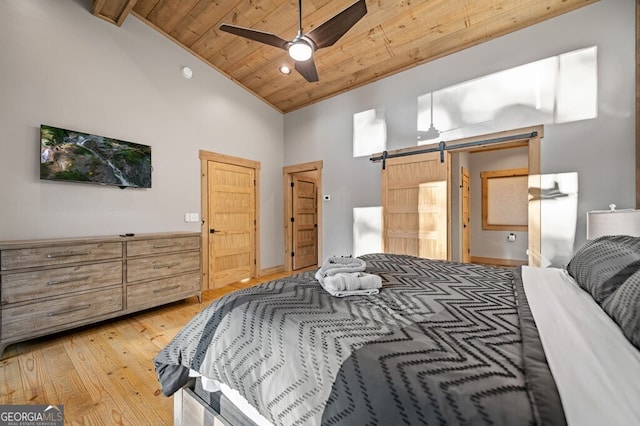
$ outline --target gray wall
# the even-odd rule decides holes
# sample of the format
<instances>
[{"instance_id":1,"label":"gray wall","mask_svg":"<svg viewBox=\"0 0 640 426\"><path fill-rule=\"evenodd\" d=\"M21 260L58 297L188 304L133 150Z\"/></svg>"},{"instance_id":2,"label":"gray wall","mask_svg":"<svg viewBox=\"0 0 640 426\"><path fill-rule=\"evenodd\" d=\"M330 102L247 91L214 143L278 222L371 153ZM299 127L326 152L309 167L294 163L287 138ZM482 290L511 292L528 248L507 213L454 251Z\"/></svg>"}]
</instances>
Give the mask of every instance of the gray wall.
<instances>
[{"instance_id":1,"label":"gray wall","mask_svg":"<svg viewBox=\"0 0 640 426\"><path fill-rule=\"evenodd\" d=\"M634 164L635 4L627 0L602 0L571 13L398 74L283 116L130 15L121 29L90 15L90 0L22 1L0 2L0 125L4 132L0 144L0 240L196 230L200 225L184 222L184 212L200 212L200 185L198 153L200 149L261 161L261 267L282 265L282 166L323 159L323 192L333 197L323 205L324 255L348 253L353 250L353 207L380 206L380 165L352 156L353 114L372 108L385 112L389 150L415 145L417 96L499 71L580 48L598 45L598 118L574 123L546 125L542 148L542 172L547 174L579 172L579 189L575 247L585 242L585 212L615 203L621 208L635 205ZM153 189L134 190L40 181L38 177L38 126L44 123L146 144L153 146ZM193 67L194 77L188 81L179 76L181 65ZM542 211L543 255L547 220Z\"/></svg>"},{"instance_id":2,"label":"gray wall","mask_svg":"<svg viewBox=\"0 0 640 426\"><path fill-rule=\"evenodd\" d=\"M184 212L200 212L200 174L199 149L261 161L261 268L282 265L283 238L282 217L283 115L278 112L131 15L120 28L90 15L90 0L22 0L0 2L0 148L0 240L68 237L175 231L200 231L200 223L184 223ZM44 124L107 136L152 146L152 189L124 189L38 180L39 126ZM194 70L192 80L183 79L180 70L185 64Z\"/></svg>"},{"instance_id":3,"label":"gray wall","mask_svg":"<svg viewBox=\"0 0 640 426\"><path fill-rule=\"evenodd\" d=\"M602 0L591 5L503 37L406 71L303 109L286 114L284 120L285 148L285 164L290 165L311 161L324 160L323 191L332 195L332 200L324 204L324 255L347 252L353 248L352 225L352 208L380 205L380 164L371 164L366 158L352 158L352 114L373 108L386 112L388 150L415 145L416 135L417 96L530 62L567 52L596 45L598 49L598 118L570 123L545 125L541 163L542 173L579 172L578 217L574 247L580 247L585 241L585 211L601 209L613 202L621 208L635 205L635 110L635 3L627 0ZM544 216L543 210L542 226L544 255L545 222L555 220Z\"/></svg>"}]
</instances>

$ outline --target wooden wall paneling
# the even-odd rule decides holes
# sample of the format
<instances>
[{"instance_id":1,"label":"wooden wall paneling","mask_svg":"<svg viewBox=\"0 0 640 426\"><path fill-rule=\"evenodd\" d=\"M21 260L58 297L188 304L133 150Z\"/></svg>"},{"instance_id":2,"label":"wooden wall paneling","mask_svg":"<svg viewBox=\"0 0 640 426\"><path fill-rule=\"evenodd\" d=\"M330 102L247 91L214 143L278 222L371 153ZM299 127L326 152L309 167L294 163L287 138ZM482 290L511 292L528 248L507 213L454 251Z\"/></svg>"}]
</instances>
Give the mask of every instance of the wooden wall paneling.
<instances>
[{"instance_id":1,"label":"wooden wall paneling","mask_svg":"<svg viewBox=\"0 0 640 426\"><path fill-rule=\"evenodd\" d=\"M118 25L131 13L281 112L288 112L378 80L385 77L591 4L598 0L437 0L393 3L367 2L368 13L333 46L318 51L314 56L321 83L307 83L296 71L287 77L279 73L278 67L284 63L294 65L285 51L219 31L222 21L271 33L289 41L296 36L298 27L297 3L286 0L267 0L256 2L237 0L221 1L197 0L172 1L158 0L93 0L93 14ZM302 6L303 33L317 27L350 5L352 1L304 1Z\"/></svg>"}]
</instances>

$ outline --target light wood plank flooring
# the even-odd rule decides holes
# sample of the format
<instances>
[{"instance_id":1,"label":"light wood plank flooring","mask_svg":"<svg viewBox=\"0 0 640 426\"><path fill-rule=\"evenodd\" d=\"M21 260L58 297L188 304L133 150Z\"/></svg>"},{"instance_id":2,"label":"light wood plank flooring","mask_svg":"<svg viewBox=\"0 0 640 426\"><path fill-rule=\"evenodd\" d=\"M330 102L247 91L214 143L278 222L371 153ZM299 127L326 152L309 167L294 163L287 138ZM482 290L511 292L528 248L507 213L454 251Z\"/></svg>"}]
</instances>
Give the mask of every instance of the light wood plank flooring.
<instances>
[{"instance_id":1,"label":"light wood plank flooring","mask_svg":"<svg viewBox=\"0 0 640 426\"><path fill-rule=\"evenodd\" d=\"M190 319L212 301L231 291L252 286L287 274L275 274L246 282L233 284L223 288L204 292L202 304L198 303L195 297L148 311L55 335L9 346L0 362L0 404L6 405L21 404L64 404L65 424L80 425L171 425L173 421L173 400L162 395L153 364L153 358Z\"/></svg>"}]
</instances>

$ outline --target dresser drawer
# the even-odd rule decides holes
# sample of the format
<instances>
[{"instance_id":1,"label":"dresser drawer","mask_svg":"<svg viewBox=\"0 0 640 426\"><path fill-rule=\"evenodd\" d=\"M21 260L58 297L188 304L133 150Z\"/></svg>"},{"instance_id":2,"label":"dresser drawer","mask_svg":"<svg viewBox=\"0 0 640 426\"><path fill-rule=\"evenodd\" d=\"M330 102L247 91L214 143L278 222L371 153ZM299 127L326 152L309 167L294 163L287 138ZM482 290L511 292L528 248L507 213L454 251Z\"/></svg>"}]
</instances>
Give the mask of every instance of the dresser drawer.
<instances>
[{"instance_id":1,"label":"dresser drawer","mask_svg":"<svg viewBox=\"0 0 640 426\"><path fill-rule=\"evenodd\" d=\"M155 239L150 240L130 241L127 242L127 256L138 256L174 252L188 250L199 250L200 246L200 236L187 236L185 237L178 237Z\"/></svg>"},{"instance_id":2,"label":"dresser drawer","mask_svg":"<svg viewBox=\"0 0 640 426\"><path fill-rule=\"evenodd\" d=\"M129 283L141 280L161 278L193 271L200 271L200 252L187 252L185 253L169 254L143 258L127 259L127 282Z\"/></svg>"},{"instance_id":3,"label":"dresser drawer","mask_svg":"<svg viewBox=\"0 0 640 426\"><path fill-rule=\"evenodd\" d=\"M27 305L2 308L2 325L0 337L4 340L18 338L22 339L38 334L45 329L53 332L65 329L68 324L79 325L94 322L93 318L122 310L122 287L115 287L73 295L69 295L63 298L55 299L32 303Z\"/></svg>"},{"instance_id":4,"label":"dresser drawer","mask_svg":"<svg viewBox=\"0 0 640 426\"><path fill-rule=\"evenodd\" d=\"M133 285L127 286L127 310L135 309L134 310L147 308L179 300L191 295L199 294L201 290L200 272L195 273Z\"/></svg>"},{"instance_id":5,"label":"dresser drawer","mask_svg":"<svg viewBox=\"0 0 640 426\"><path fill-rule=\"evenodd\" d=\"M64 267L27 272L9 273L0 276L1 284L1 305L20 302L36 300L58 295L101 288L122 283L122 262L117 260L112 262Z\"/></svg>"},{"instance_id":6,"label":"dresser drawer","mask_svg":"<svg viewBox=\"0 0 640 426\"><path fill-rule=\"evenodd\" d=\"M109 243L96 243L50 246L2 250L0 262L0 267L2 271L26 268L30 268L54 265L61 265L80 262L86 262L102 260L114 259L122 257L122 242L111 242Z\"/></svg>"}]
</instances>

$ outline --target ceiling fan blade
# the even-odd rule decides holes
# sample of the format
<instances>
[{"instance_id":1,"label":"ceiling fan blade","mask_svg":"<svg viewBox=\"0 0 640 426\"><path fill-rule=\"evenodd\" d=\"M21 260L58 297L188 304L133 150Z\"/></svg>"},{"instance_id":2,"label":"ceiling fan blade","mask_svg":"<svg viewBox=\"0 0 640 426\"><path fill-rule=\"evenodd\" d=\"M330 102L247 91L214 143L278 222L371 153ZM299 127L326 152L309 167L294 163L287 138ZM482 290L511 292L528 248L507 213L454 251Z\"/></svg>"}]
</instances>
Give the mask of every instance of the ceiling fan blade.
<instances>
[{"instance_id":1,"label":"ceiling fan blade","mask_svg":"<svg viewBox=\"0 0 640 426\"><path fill-rule=\"evenodd\" d=\"M315 82L319 81L319 79L313 58L308 59L310 60L304 61L295 61L295 69L309 82Z\"/></svg>"},{"instance_id":2,"label":"ceiling fan blade","mask_svg":"<svg viewBox=\"0 0 640 426\"><path fill-rule=\"evenodd\" d=\"M312 40L315 44L317 49L327 47L332 45L340 38L367 13L366 0L359 0L344 10L314 29L308 32L305 36Z\"/></svg>"},{"instance_id":3,"label":"ceiling fan blade","mask_svg":"<svg viewBox=\"0 0 640 426\"><path fill-rule=\"evenodd\" d=\"M219 29L223 31L249 39L258 42L276 47L286 50L288 45L290 42L283 39L273 34L252 29L231 25L222 23Z\"/></svg>"}]
</instances>

